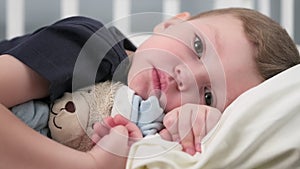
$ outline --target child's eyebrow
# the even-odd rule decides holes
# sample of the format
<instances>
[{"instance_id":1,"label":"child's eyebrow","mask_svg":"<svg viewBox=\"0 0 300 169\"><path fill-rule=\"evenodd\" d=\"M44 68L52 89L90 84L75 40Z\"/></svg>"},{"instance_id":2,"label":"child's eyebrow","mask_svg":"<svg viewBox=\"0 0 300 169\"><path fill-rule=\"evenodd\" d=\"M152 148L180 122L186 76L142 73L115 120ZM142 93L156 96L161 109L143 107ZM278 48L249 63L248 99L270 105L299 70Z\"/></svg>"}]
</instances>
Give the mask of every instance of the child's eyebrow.
<instances>
[{"instance_id":1,"label":"child's eyebrow","mask_svg":"<svg viewBox=\"0 0 300 169\"><path fill-rule=\"evenodd\" d=\"M209 31L210 31L213 38L214 39L205 38L209 40L209 44L210 42L214 47L216 52L219 53L221 52L222 46L220 42L221 40L220 36L220 32L215 27L208 24L206 25Z\"/></svg>"}]
</instances>

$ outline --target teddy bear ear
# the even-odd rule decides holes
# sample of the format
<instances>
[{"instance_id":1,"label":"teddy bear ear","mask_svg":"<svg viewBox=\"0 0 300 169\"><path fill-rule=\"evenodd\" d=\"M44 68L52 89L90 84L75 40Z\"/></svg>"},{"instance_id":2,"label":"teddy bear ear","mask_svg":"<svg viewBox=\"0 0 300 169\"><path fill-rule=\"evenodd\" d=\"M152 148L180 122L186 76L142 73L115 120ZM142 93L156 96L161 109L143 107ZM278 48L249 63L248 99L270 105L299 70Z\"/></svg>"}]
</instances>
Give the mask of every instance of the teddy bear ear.
<instances>
[{"instance_id":1,"label":"teddy bear ear","mask_svg":"<svg viewBox=\"0 0 300 169\"><path fill-rule=\"evenodd\" d=\"M92 85L90 86L84 87L77 90L77 92L90 93L88 94L92 93L95 87L96 86Z\"/></svg>"}]
</instances>

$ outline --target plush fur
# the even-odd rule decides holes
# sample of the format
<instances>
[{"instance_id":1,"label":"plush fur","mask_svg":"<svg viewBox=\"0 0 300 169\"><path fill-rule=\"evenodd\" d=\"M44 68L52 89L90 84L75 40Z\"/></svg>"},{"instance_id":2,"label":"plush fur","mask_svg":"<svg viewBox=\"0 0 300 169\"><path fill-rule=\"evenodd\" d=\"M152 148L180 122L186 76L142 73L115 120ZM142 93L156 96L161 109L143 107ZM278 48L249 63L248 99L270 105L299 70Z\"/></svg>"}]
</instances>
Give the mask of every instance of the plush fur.
<instances>
[{"instance_id":1,"label":"plush fur","mask_svg":"<svg viewBox=\"0 0 300 169\"><path fill-rule=\"evenodd\" d=\"M116 92L123 84L119 83L115 83L108 81L104 82L78 90L72 93L65 93L63 97L55 101L51 109L51 112L49 120L49 126L52 138L57 141L72 148L82 151L87 151L91 149L93 144L90 138L93 131L92 127L94 123L100 121L105 117L110 116L112 109Z\"/></svg>"}]
</instances>

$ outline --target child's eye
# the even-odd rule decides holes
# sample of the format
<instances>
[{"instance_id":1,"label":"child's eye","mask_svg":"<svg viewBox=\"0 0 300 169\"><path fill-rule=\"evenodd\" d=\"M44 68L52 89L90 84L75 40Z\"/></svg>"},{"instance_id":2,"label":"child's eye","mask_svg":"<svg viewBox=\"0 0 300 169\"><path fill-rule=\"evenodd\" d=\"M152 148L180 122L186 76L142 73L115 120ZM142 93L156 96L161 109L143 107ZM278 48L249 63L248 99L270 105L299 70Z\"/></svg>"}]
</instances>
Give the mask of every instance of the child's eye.
<instances>
[{"instance_id":1,"label":"child's eye","mask_svg":"<svg viewBox=\"0 0 300 169\"><path fill-rule=\"evenodd\" d=\"M203 43L201 39L196 35L194 41L194 49L197 54L200 60L200 57L201 59L203 52L203 47L204 49L203 44Z\"/></svg>"},{"instance_id":2,"label":"child's eye","mask_svg":"<svg viewBox=\"0 0 300 169\"><path fill-rule=\"evenodd\" d=\"M209 106L211 106L213 102L213 96L211 91L207 88L205 88L204 95L205 104Z\"/></svg>"}]
</instances>

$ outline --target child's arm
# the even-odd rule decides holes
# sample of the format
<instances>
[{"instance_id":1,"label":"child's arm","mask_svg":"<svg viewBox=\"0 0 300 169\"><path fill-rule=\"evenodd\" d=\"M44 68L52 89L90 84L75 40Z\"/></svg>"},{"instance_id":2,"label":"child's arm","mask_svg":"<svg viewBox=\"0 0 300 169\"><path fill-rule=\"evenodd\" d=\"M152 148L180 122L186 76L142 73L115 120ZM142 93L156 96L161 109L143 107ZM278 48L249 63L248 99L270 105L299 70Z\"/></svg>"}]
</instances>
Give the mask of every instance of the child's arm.
<instances>
[{"instance_id":1,"label":"child's arm","mask_svg":"<svg viewBox=\"0 0 300 169\"><path fill-rule=\"evenodd\" d=\"M110 159L116 159L114 155L107 152L95 146L89 153L81 152L62 145L42 135L30 128L20 120L7 108L29 100L31 99L44 97L48 95L48 82L22 63L13 57L8 55L1 55L0 58L0 137L0 168L11 169L23 168L34 169L47 168L54 169L80 169L84 168L88 169L105 168L122 168L119 166L124 166L125 162L121 163L111 163ZM123 157L121 160L126 161Z\"/></svg>"},{"instance_id":2,"label":"child's arm","mask_svg":"<svg viewBox=\"0 0 300 169\"><path fill-rule=\"evenodd\" d=\"M184 151L192 155L193 155L197 152L201 152L201 141L208 132L216 125L218 121L221 116L221 112L217 109L207 106L203 105L191 104L186 104L167 113L165 117L163 122L166 128L160 132L161 137L167 140L180 142L182 146Z\"/></svg>"},{"instance_id":3,"label":"child's arm","mask_svg":"<svg viewBox=\"0 0 300 169\"><path fill-rule=\"evenodd\" d=\"M0 168L11 169L23 168L34 169L46 168L53 169L77 169L92 169L121 168L125 168L128 151L128 147L129 143L123 138L128 138L127 128L120 126L114 127L109 134L103 137L97 144L102 146L94 146L92 150L88 152L81 152L62 145L40 134L28 127L13 115L7 108L0 104L0 159L1 159ZM121 147L125 149L120 149Z\"/></svg>"},{"instance_id":4,"label":"child's arm","mask_svg":"<svg viewBox=\"0 0 300 169\"><path fill-rule=\"evenodd\" d=\"M8 55L0 55L0 80L1 78L0 85L0 103L7 107L11 107L29 100L45 97L48 95L49 82L40 76L35 72L27 66L12 56Z\"/></svg>"},{"instance_id":5,"label":"child's arm","mask_svg":"<svg viewBox=\"0 0 300 169\"><path fill-rule=\"evenodd\" d=\"M1 158L0 168L11 169L23 168L34 169L46 168L53 169L53 168L60 169L58 168L65 169L70 168L74 169L91 168L96 167L94 159L87 153L80 152L59 144L53 141L48 138L41 135L30 128L23 123L10 112L7 108L0 104L0 160Z\"/></svg>"}]
</instances>

